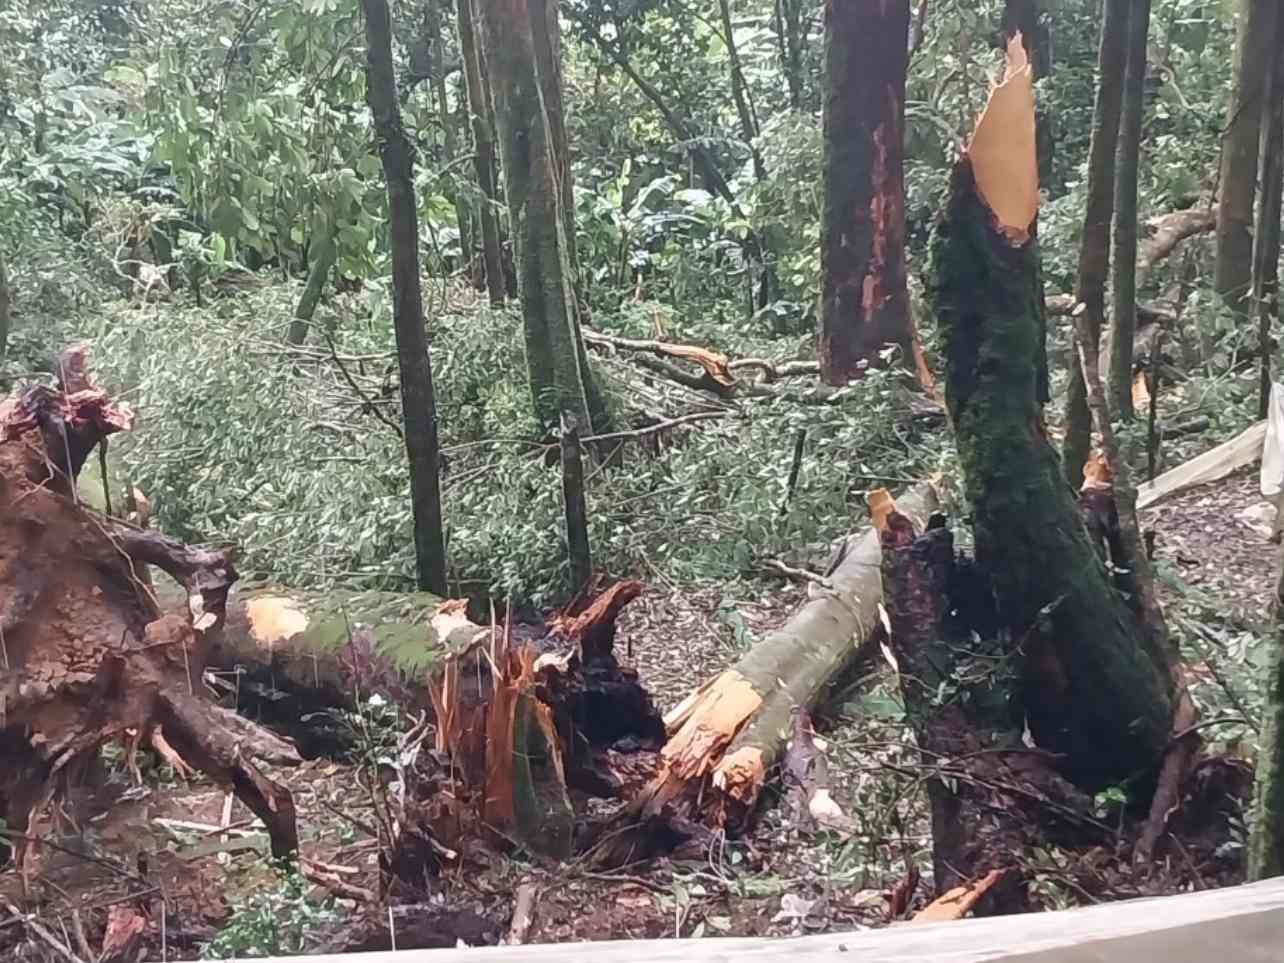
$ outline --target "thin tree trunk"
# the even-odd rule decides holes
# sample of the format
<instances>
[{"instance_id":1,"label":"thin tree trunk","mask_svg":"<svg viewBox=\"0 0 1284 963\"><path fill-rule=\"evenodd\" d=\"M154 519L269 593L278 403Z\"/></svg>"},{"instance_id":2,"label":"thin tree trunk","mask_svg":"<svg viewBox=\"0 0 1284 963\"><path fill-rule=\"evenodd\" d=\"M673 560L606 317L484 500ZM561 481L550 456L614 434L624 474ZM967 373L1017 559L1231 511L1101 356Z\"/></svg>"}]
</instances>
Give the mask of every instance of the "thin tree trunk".
<instances>
[{"instance_id":1,"label":"thin tree trunk","mask_svg":"<svg viewBox=\"0 0 1284 963\"><path fill-rule=\"evenodd\" d=\"M1105 294L1109 265L1116 153L1127 52L1129 0L1105 0L1099 46L1098 78L1090 145L1084 227L1081 239L1075 295L1076 301L1082 304L1093 336L1099 339L1105 312ZM1065 476L1077 489L1090 448L1091 420L1082 373L1078 364L1071 363L1066 403L1066 430L1061 459Z\"/></svg>"},{"instance_id":2,"label":"thin tree trunk","mask_svg":"<svg viewBox=\"0 0 1284 963\"><path fill-rule=\"evenodd\" d=\"M6 262L2 251L0 251L0 360L4 359L7 355L8 340L11 326L12 298L10 289Z\"/></svg>"},{"instance_id":3,"label":"thin tree trunk","mask_svg":"<svg viewBox=\"0 0 1284 963\"><path fill-rule=\"evenodd\" d=\"M287 333L287 342L293 345L304 344L328 277L336 261L337 247L334 237L328 234L316 237L310 256L311 264L304 288L297 305Z\"/></svg>"},{"instance_id":4,"label":"thin tree trunk","mask_svg":"<svg viewBox=\"0 0 1284 963\"><path fill-rule=\"evenodd\" d=\"M494 134L484 82L475 28L476 23L472 0L456 0L457 24L473 138L474 167L482 199L479 215L486 286L490 303L494 306L503 305L505 298L505 287L502 255L502 238L496 208L497 198Z\"/></svg>"},{"instance_id":5,"label":"thin tree trunk","mask_svg":"<svg viewBox=\"0 0 1284 963\"><path fill-rule=\"evenodd\" d=\"M440 497L438 427L430 357L426 338L419 265L419 227L414 191L412 154L402 124L393 65L390 14L387 0L362 0L367 46L367 99L374 121L388 190L390 239L392 255L393 311L400 376L400 385L409 469L418 587L444 596L446 589L446 565Z\"/></svg>"},{"instance_id":6,"label":"thin tree trunk","mask_svg":"<svg viewBox=\"0 0 1284 963\"><path fill-rule=\"evenodd\" d=\"M801 17L798 5L800 0L775 0L775 18L776 30L782 58L782 69L788 86L790 107L795 111L801 111L803 107L804 93L804 80L802 66L802 53L803 39L799 36L801 32Z\"/></svg>"},{"instance_id":7,"label":"thin tree trunk","mask_svg":"<svg viewBox=\"0 0 1284 963\"><path fill-rule=\"evenodd\" d=\"M734 26L731 11L730 0L719 0L719 6L727 50L732 94L740 122L742 138L750 151L756 180L760 181L764 179L766 171L755 142L758 133L757 124L749 101L740 58L734 35Z\"/></svg>"},{"instance_id":8,"label":"thin tree trunk","mask_svg":"<svg viewBox=\"0 0 1284 963\"><path fill-rule=\"evenodd\" d=\"M839 386L861 376L865 363L877 363L880 352L889 344L899 347L901 364L913 365L913 339L906 286L903 157L905 88L908 54L909 4L873 5L827 0L825 14L823 201L821 232L821 296L819 356L823 380Z\"/></svg>"},{"instance_id":9,"label":"thin tree trunk","mask_svg":"<svg viewBox=\"0 0 1284 963\"><path fill-rule=\"evenodd\" d=\"M1262 194L1258 206L1255 234L1253 287L1258 316L1260 368L1259 419L1267 416L1271 379L1271 359L1273 352L1271 337L1272 321L1277 322L1279 312L1278 275L1281 241L1281 202L1284 195L1284 61L1278 55L1272 62L1263 105L1263 128L1260 140L1258 168ZM1275 50L1284 49L1284 12L1277 16Z\"/></svg>"},{"instance_id":10,"label":"thin tree trunk","mask_svg":"<svg viewBox=\"0 0 1284 963\"><path fill-rule=\"evenodd\" d=\"M1241 0L1236 63L1236 86L1222 143L1216 235L1215 289L1234 312L1247 317L1251 283L1253 244L1252 229L1258 168L1259 138L1263 115L1263 98L1270 63L1281 54L1276 46L1275 24L1279 13L1279 0Z\"/></svg>"},{"instance_id":11,"label":"thin tree trunk","mask_svg":"<svg viewBox=\"0 0 1284 963\"><path fill-rule=\"evenodd\" d=\"M1252 881L1284 875L1284 554L1282 552L1273 603L1272 631L1264 666L1264 700L1263 723L1259 741L1254 800L1254 819L1247 855L1247 880Z\"/></svg>"},{"instance_id":12,"label":"thin tree trunk","mask_svg":"<svg viewBox=\"0 0 1284 963\"><path fill-rule=\"evenodd\" d=\"M1138 231L1138 169L1145 103L1145 87L1151 0L1135 0L1129 17L1127 62L1116 161L1114 193L1114 230L1113 297L1110 364L1107 386L1111 411L1125 422L1134 418L1131 390L1134 339L1137 321L1136 295Z\"/></svg>"},{"instance_id":13,"label":"thin tree trunk","mask_svg":"<svg viewBox=\"0 0 1284 963\"><path fill-rule=\"evenodd\" d=\"M1010 79L997 89L964 158L954 167L949 201L932 239L930 295L947 347L946 396L973 513L977 562L993 581L1001 618L1018 646L1023 687L1022 702L1029 728L1040 748L1060 755L1060 770L1078 785L1093 788L1155 769L1168 748L1173 704L1168 651L1158 651L1127 602L1115 591L1105 564L1098 556L1045 431L1037 396L1038 311L1037 176L1033 106L1028 74L1009 70Z\"/></svg>"},{"instance_id":14,"label":"thin tree trunk","mask_svg":"<svg viewBox=\"0 0 1284 963\"><path fill-rule=\"evenodd\" d=\"M580 426L564 415L561 424L560 444L564 515L566 524L571 598L587 590L592 576L592 557L588 529L588 514L583 467L580 444Z\"/></svg>"},{"instance_id":15,"label":"thin tree trunk","mask_svg":"<svg viewBox=\"0 0 1284 963\"><path fill-rule=\"evenodd\" d=\"M482 34L493 90L525 331L527 363L535 413L542 424L553 429L562 413L584 425L591 425L580 345L577 345L576 308L562 208L563 194L556 167L553 140L543 98L529 0L480 0Z\"/></svg>"}]
</instances>

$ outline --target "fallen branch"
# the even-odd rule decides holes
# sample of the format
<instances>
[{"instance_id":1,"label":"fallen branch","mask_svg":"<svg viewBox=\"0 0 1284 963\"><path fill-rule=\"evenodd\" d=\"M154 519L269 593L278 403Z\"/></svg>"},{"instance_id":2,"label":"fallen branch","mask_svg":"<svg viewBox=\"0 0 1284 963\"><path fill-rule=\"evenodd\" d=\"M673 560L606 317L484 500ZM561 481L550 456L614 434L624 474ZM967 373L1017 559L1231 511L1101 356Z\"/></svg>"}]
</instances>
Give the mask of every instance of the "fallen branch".
<instances>
[{"instance_id":1,"label":"fallen branch","mask_svg":"<svg viewBox=\"0 0 1284 963\"><path fill-rule=\"evenodd\" d=\"M822 700L829 684L858 660L871 654L882 592L879 568L880 550L877 532L871 530L848 537L839 561L828 575L829 588L820 589L778 630L762 640L736 664L702 686L664 717L669 738L661 753L659 774L632 799L621 823L609 831L598 844L594 858L601 864L620 865L643 857L659 846L653 825L737 830L745 828L770 771L782 757L794 707L813 708ZM935 505L935 490L925 482L902 499L903 509L923 518Z\"/></svg>"}]
</instances>

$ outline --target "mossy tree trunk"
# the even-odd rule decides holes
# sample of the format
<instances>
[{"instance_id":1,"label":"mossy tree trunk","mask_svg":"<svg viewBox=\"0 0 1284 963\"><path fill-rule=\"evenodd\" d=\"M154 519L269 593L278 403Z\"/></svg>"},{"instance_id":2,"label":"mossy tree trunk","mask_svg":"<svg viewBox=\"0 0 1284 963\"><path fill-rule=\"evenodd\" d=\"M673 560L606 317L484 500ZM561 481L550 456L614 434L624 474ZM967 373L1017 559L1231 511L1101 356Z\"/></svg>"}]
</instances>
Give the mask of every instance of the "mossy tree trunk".
<instances>
[{"instance_id":1,"label":"mossy tree trunk","mask_svg":"<svg viewBox=\"0 0 1284 963\"><path fill-rule=\"evenodd\" d=\"M502 254L502 235L497 213L498 197L494 135L478 44L473 0L456 0L457 25L473 140L474 169L482 198L478 218L480 228L486 287L490 303L494 306L502 305L506 297Z\"/></svg>"},{"instance_id":2,"label":"mossy tree trunk","mask_svg":"<svg viewBox=\"0 0 1284 963\"><path fill-rule=\"evenodd\" d=\"M860 376L866 363L877 363L881 351L889 344L900 348L900 363L913 365L913 338L906 283L903 158L905 89L908 55L909 3L860 4L842 0L827 0L825 7L825 43L823 84L823 200L820 251L821 281L819 356L822 378L831 385L843 385Z\"/></svg>"},{"instance_id":3,"label":"mossy tree trunk","mask_svg":"<svg viewBox=\"0 0 1284 963\"><path fill-rule=\"evenodd\" d=\"M775 0L774 18L782 65L788 89L790 108L795 111L803 110L805 80L802 59L802 52L806 39L803 35L803 17L800 0Z\"/></svg>"},{"instance_id":4,"label":"mossy tree trunk","mask_svg":"<svg viewBox=\"0 0 1284 963\"><path fill-rule=\"evenodd\" d=\"M1138 171L1145 103L1145 84L1147 68L1147 46L1151 7L1151 0L1135 0L1128 22L1127 58L1116 160L1114 195L1114 259L1113 263L1111 347L1107 385L1110 407L1116 417L1130 422L1133 416L1131 385L1137 315Z\"/></svg>"},{"instance_id":5,"label":"mossy tree trunk","mask_svg":"<svg viewBox=\"0 0 1284 963\"><path fill-rule=\"evenodd\" d=\"M916 536L912 521L893 511L881 533L883 589L906 713L929 775L926 786L931 811L934 883L938 894L997 869L1008 874L1004 885L987 894L979 913L1014 912L1026 909L1026 889L1017 874L1007 872L1021 864L1031 828L1044 824L1050 811L1073 815L1089 812L1089 800L1051 770L1048 756L1023 746L1020 727L1009 710L1013 663L999 640L971 641L971 627L952 615L951 593L965 593L965 581L956 570L953 537L942 523Z\"/></svg>"},{"instance_id":6,"label":"mossy tree trunk","mask_svg":"<svg viewBox=\"0 0 1284 963\"><path fill-rule=\"evenodd\" d=\"M388 190L393 292L393 316L399 367L405 443L408 455L418 588L441 595L446 592L446 563L440 495L438 429L431 364L426 336L420 275L418 214L414 190L412 153L402 125L393 65L390 14L387 0L362 0L367 47L367 98L373 119Z\"/></svg>"},{"instance_id":7,"label":"mossy tree trunk","mask_svg":"<svg viewBox=\"0 0 1284 963\"><path fill-rule=\"evenodd\" d=\"M1106 566L1098 556L1046 432L1037 395L1037 361L1040 350L1036 163L1032 97L1026 72L1024 92L996 114L997 91L965 156L953 170L949 200L931 241L931 297L947 347L946 398L973 512L977 562L993 579L1001 617L1021 658L1021 702L1031 732L1041 748L1061 755L1062 771L1080 786L1100 786L1154 770L1168 747L1174 700L1167 651L1155 651L1134 612L1113 587Z\"/></svg>"},{"instance_id":8,"label":"mossy tree trunk","mask_svg":"<svg viewBox=\"0 0 1284 963\"><path fill-rule=\"evenodd\" d=\"M1248 880L1253 881L1284 875L1284 555L1282 553L1275 592L1272 632L1264 668L1264 686L1265 704L1258 753L1254 802L1254 820L1247 857Z\"/></svg>"},{"instance_id":9,"label":"mossy tree trunk","mask_svg":"<svg viewBox=\"0 0 1284 963\"><path fill-rule=\"evenodd\" d=\"M528 375L537 419L549 429L556 427L563 413L582 425L591 425L583 350L578 337L575 295L555 145L540 81L536 44L532 34L532 0L479 0L483 43L490 76L500 137L501 157L524 323Z\"/></svg>"},{"instance_id":10,"label":"mossy tree trunk","mask_svg":"<svg viewBox=\"0 0 1284 963\"><path fill-rule=\"evenodd\" d=\"M1251 285L1254 203L1257 181L1260 130L1263 114L1263 101L1270 65L1280 56L1275 28L1280 12L1280 0L1240 0L1234 91L1222 144L1216 236L1215 288L1229 308L1247 317Z\"/></svg>"},{"instance_id":11,"label":"mossy tree trunk","mask_svg":"<svg viewBox=\"0 0 1284 963\"><path fill-rule=\"evenodd\" d=\"M1098 79L1090 141L1084 226L1081 238L1075 294L1076 301L1082 304L1093 337L1099 339L1105 312L1105 295L1109 264L1115 176L1115 161L1127 56L1127 32L1130 0L1105 0L1098 55ZM1066 478L1077 488L1082 478L1082 469L1090 452L1091 420L1082 373L1072 354L1066 401L1066 427L1062 458Z\"/></svg>"}]
</instances>

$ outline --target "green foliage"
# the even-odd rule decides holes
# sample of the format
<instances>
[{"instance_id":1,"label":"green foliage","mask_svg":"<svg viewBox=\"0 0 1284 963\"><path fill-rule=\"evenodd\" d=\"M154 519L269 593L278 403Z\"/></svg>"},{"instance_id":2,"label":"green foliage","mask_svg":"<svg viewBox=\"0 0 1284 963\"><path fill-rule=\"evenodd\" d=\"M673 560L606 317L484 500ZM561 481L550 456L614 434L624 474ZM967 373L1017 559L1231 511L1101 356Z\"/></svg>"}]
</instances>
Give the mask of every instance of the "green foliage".
<instances>
[{"instance_id":1,"label":"green foliage","mask_svg":"<svg viewBox=\"0 0 1284 963\"><path fill-rule=\"evenodd\" d=\"M291 866L281 865L276 868L277 884L233 903L232 914L212 941L205 946L201 955L202 959L224 959L294 955L314 949L309 941L318 927L338 921L341 917L329 898L317 904L309 899L311 884Z\"/></svg>"}]
</instances>

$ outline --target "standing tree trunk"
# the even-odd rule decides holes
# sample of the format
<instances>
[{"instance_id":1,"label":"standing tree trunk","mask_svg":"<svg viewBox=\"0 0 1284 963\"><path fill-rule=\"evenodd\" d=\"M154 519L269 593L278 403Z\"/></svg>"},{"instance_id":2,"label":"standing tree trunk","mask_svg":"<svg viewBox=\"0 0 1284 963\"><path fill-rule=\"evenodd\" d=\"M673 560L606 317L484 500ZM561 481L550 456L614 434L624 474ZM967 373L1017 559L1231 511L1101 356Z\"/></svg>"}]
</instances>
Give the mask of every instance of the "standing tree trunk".
<instances>
[{"instance_id":1,"label":"standing tree trunk","mask_svg":"<svg viewBox=\"0 0 1284 963\"><path fill-rule=\"evenodd\" d=\"M532 27L532 2L542 5L543 0L479 0L485 57L489 66L500 138L502 161L524 323L528 372L537 419L551 430L564 414L582 425L590 425L582 347L578 343L575 300L554 142L545 106Z\"/></svg>"},{"instance_id":2,"label":"standing tree trunk","mask_svg":"<svg viewBox=\"0 0 1284 963\"><path fill-rule=\"evenodd\" d=\"M1272 320L1278 321L1279 306L1278 287L1278 269L1281 241L1281 203L1284 196L1284 61L1278 56L1272 59L1263 105L1263 128L1261 134L1258 167L1262 194L1258 206L1255 234L1253 290L1258 313L1260 366L1259 418L1266 418L1270 393L1272 344L1271 339ZM1284 49L1284 12L1277 15L1275 50Z\"/></svg>"},{"instance_id":3,"label":"standing tree trunk","mask_svg":"<svg viewBox=\"0 0 1284 963\"><path fill-rule=\"evenodd\" d=\"M1075 300L1083 306L1093 338L1099 338L1105 311L1105 292L1109 265L1116 154L1128 44L1129 0L1104 0L1104 12L1099 44L1098 77L1090 145L1085 216L1079 256ZM1067 479L1077 489L1090 450L1091 420L1082 373L1072 351L1066 403L1066 431L1062 452L1063 469Z\"/></svg>"},{"instance_id":4,"label":"standing tree trunk","mask_svg":"<svg viewBox=\"0 0 1284 963\"><path fill-rule=\"evenodd\" d=\"M977 562L992 578L1002 620L1019 652L1022 680L1021 701L1030 730L1040 748L1060 755L1060 770L1079 786L1097 787L1155 769L1168 748L1173 707L1170 653L1143 630L1136 613L1116 590L1096 550L1046 434L1037 395L1038 320L1037 175L1032 91L1021 48L1012 44L1007 80L997 88L963 159L955 166L948 203L932 239L930 294L947 347L946 396L973 513Z\"/></svg>"},{"instance_id":5,"label":"standing tree trunk","mask_svg":"<svg viewBox=\"0 0 1284 963\"><path fill-rule=\"evenodd\" d=\"M337 247L334 236L326 234L315 238L311 246L310 266L306 282L288 329L287 340L290 345L301 345L305 341L328 277L336 261Z\"/></svg>"},{"instance_id":6,"label":"standing tree trunk","mask_svg":"<svg viewBox=\"0 0 1284 963\"><path fill-rule=\"evenodd\" d=\"M1110 365L1107 386L1111 411L1124 421L1131 421L1134 416L1131 391L1134 339L1137 317L1136 295L1138 231L1138 168L1145 103L1145 87L1151 0L1136 0L1131 10L1128 26L1128 47L1122 109L1117 149L1114 192L1113 312L1112 316Z\"/></svg>"},{"instance_id":7,"label":"standing tree trunk","mask_svg":"<svg viewBox=\"0 0 1284 963\"><path fill-rule=\"evenodd\" d=\"M1251 282L1253 246L1252 230L1260 132L1263 115L1263 101L1270 64L1281 54L1276 46L1275 24L1279 13L1279 0L1241 0L1236 63L1236 84L1222 143L1216 235L1215 290L1235 313L1247 316Z\"/></svg>"},{"instance_id":8,"label":"standing tree trunk","mask_svg":"<svg viewBox=\"0 0 1284 963\"><path fill-rule=\"evenodd\" d=\"M1276 586L1270 643L1263 669L1265 705L1259 743L1255 785L1254 820L1247 855L1247 870L1249 882L1284 875L1284 555L1282 553Z\"/></svg>"},{"instance_id":9,"label":"standing tree trunk","mask_svg":"<svg viewBox=\"0 0 1284 963\"><path fill-rule=\"evenodd\" d=\"M393 66L390 15L387 0L362 0L367 46L367 99L374 121L388 191L390 240L392 256L393 312L400 376L400 387L410 479L418 587L444 596L446 589L446 565L440 497L438 428L430 357L426 338L419 265L419 232L410 146L403 130Z\"/></svg>"},{"instance_id":10,"label":"standing tree trunk","mask_svg":"<svg viewBox=\"0 0 1284 963\"><path fill-rule=\"evenodd\" d=\"M745 82L740 58L734 35L734 25L731 13L730 0L719 0L719 6L727 50L732 94L736 107L741 129L741 135L751 154L756 181L764 180L766 172L760 153L755 143L758 132L758 128L748 96L747 86Z\"/></svg>"},{"instance_id":11,"label":"standing tree trunk","mask_svg":"<svg viewBox=\"0 0 1284 963\"><path fill-rule=\"evenodd\" d=\"M802 19L799 0L775 0L774 17L777 36L781 54L782 68L788 88L790 108L797 112L803 110L804 90L804 80L802 64L802 51L804 39L802 35Z\"/></svg>"},{"instance_id":12,"label":"standing tree trunk","mask_svg":"<svg viewBox=\"0 0 1284 963\"><path fill-rule=\"evenodd\" d=\"M423 7L423 41L428 52L427 63L430 83L443 136L442 153L443 167L451 170L459 152L456 120L450 111L447 78L446 32L442 26L442 8L438 6L440 0L425 0ZM456 214L462 266L469 277L476 277L471 265L475 255L472 236L471 208L461 193L455 189L453 203Z\"/></svg>"},{"instance_id":13,"label":"standing tree trunk","mask_svg":"<svg viewBox=\"0 0 1284 963\"><path fill-rule=\"evenodd\" d=\"M7 355L8 340L11 326L12 298L8 278L7 268L3 253L0 250L0 360L4 359Z\"/></svg>"},{"instance_id":14,"label":"standing tree trunk","mask_svg":"<svg viewBox=\"0 0 1284 963\"><path fill-rule=\"evenodd\" d=\"M456 0L457 24L473 138L474 167L482 199L479 214L483 259L488 296L492 306L501 306L506 298L502 255L502 237L496 209L497 195L494 135L475 29L475 19L472 0Z\"/></svg>"},{"instance_id":15,"label":"standing tree trunk","mask_svg":"<svg viewBox=\"0 0 1284 963\"><path fill-rule=\"evenodd\" d=\"M609 421L604 400L593 374L581 333L582 316L587 313L587 294L578 259L573 176L570 163L569 142L565 121L560 26L557 3L553 0L528 0L531 18L531 27L541 97L548 120L554 168L558 190L573 297L571 306L575 346L594 432L609 431Z\"/></svg>"},{"instance_id":16,"label":"standing tree trunk","mask_svg":"<svg viewBox=\"0 0 1284 963\"><path fill-rule=\"evenodd\" d=\"M913 365L913 337L906 286L903 157L905 85L908 56L909 3L860 4L842 0L827 0L825 7L823 202L821 233L821 290L819 356L822 378L831 385L842 385L861 376L865 362L876 363L883 348L890 344L899 347L901 364Z\"/></svg>"}]
</instances>

